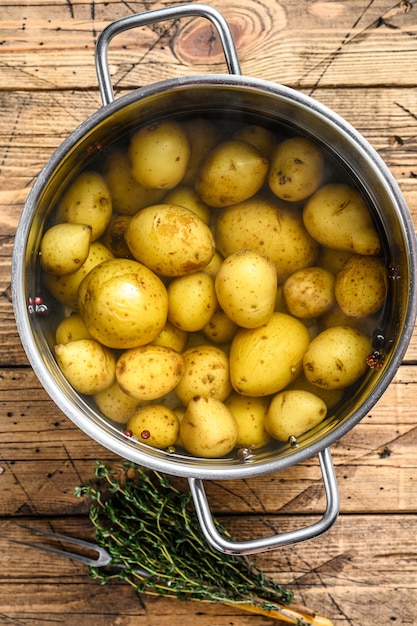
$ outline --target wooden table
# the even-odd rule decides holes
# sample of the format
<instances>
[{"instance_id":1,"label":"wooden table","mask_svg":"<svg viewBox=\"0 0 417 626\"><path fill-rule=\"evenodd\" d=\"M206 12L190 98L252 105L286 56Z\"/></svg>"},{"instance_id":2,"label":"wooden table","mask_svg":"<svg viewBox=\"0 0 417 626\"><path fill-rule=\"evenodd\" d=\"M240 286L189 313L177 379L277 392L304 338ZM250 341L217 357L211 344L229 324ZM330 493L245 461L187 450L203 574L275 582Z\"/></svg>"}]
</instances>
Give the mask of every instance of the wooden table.
<instances>
[{"instance_id":1,"label":"wooden table","mask_svg":"<svg viewBox=\"0 0 417 626\"><path fill-rule=\"evenodd\" d=\"M74 487L91 477L96 459L112 462L116 458L77 429L53 404L30 369L16 330L11 301L10 270L14 235L23 203L39 171L62 140L101 105L94 68L94 46L98 32L116 18L166 4L151 0L126 2L69 0L3 1L0 10L0 433L0 625L55 624L95 626L166 625L174 623L197 626L244 626L271 622L227 607L136 596L127 584L100 586L88 577L84 566L10 543L11 539L23 539L24 531L13 524L17 521L88 537L92 536L85 505L73 496ZM298 601L318 610L337 626L417 625L417 469L416 386L417 334L392 384L374 409L332 449L341 495L341 515L332 529L321 538L254 557L257 563L269 574L294 590ZM286 84L310 95L339 113L363 134L380 153L398 181L413 216L417 219L417 3L391 0L281 0L212 0L211 5L221 9L231 24L244 74ZM248 480L211 483L207 487L212 508L239 539L297 527L315 521L324 509L324 493L316 457L288 470ZM225 71L221 53L205 22L157 25L124 35L111 50L111 68L118 95L138 86L179 75Z\"/></svg>"}]
</instances>

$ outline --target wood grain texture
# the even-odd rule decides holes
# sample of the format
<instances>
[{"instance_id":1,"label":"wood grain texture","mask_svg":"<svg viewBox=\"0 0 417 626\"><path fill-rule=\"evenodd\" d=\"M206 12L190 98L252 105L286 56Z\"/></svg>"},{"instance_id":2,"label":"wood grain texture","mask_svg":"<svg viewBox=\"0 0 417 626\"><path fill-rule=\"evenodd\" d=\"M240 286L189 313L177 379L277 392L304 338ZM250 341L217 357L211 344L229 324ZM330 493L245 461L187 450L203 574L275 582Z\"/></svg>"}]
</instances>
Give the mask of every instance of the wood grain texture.
<instances>
[{"instance_id":1,"label":"wood grain texture","mask_svg":"<svg viewBox=\"0 0 417 626\"><path fill-rule=\"evenodd\" d=\"M18 335L13 313L10 275L14 236L22 209L32 185L53 152L76 127L101 107L94 62L94 49L99 31L116 18L172 4L150 0L128 2L71 0L8 0L0 9L0 625L63 624L67 626L169 626L180 621L184 626L258 626L272 621L227 607L136 596L127 585L115 583L102 587L88 578L84 566L11 543L29 537L15 522L29 523L82 537L93 537L85 502L74 497L74 487L91 478L96 459L117 465L120 459L90 439L64 416L44 391L28 363ZM258 555L254 559L270 576L294 589L297 600L329 617L336 626L415 626L417 598L417 460L417 335L415 331L404 360L389 388L367 416L331 448L341 499L341 513L335 525L323 536L301 544ZM210 0L230 22L243 74L287 85L320 101L348 121L378 151L397 181L417 225L417 2L386 0ZM239 540L249 539L310 524L323 514L325 500L318 460L314 457L294 467L243 480L205 482L211 508ZM188 18L174 22L155 24L122 34L110 44L109 62L116 98L157 80L227 71L218 37L208 21ZM186 479L175 479L185 489Z\"/></svg>"}]
</instances>

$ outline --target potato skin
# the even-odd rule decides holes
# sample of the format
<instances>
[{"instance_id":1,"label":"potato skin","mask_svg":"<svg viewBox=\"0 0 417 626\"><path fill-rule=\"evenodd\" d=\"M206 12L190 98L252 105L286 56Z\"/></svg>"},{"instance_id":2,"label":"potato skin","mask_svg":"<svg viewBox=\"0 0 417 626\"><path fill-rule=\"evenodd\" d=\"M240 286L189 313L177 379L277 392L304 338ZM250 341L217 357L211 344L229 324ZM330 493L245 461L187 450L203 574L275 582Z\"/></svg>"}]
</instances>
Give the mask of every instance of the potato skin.
<instances>
[{"instance_id":1,"label":"potato skin","mask_svg":"<svg viewBox=\"0 0 417 626\"><path fill-rule=\"evenodd\" d=\"M371 350L371 339L355 329L347 326L334 326L323 331L313 339L303 358L303 367L306 378L315 385L329 389L344 389L356 382L367 370L366 360Z\"/></svg>"},{"instance_id":2,"label":"potato skin","mask_svg":"<svg viewBox=\"0 0 417 626\"><path fill-rule=\"evenodd\" d=\"M238 435L236 443L236 447L247 447L253 450L263 447L272 439L265 429L264 424L265 418L267 414L270 402L270 398L260 397L253 398L242 396L233 391L224 402L224 403L231 412L238 426Z\"/></svg>"},{"instance_id":3,"label":"potato skin","mask_svg":"<svg viewBox=\"0 0 417 626\"><path fill-rule=\"evenodd\" d=\"M309 391L301 390L285 390L274 396L271 402L265 421L265 428L269 435L275 439L281 441L287 441L291 436L298 437L306 432L318 424L326 417L327 409L326 405L323 400Z\"/></svg>"},{"instance_id":4,"label":"potato skin","mask_svg":"<svg viewBox=\"0 0 417 626\"><path fill-rule=\"evenodd\" d=\"M268 258L250 249L245 249L232 254L226 258L219 269L215 279L215 289L220 306L234 323L245 328L256 328L267 322L272 315L275 306L278 280L275 266Z\"/></svg>"},{"instance_id":5,"label":"potato skin","mask_svg":"<svg viewBox=\"0 0 417 626\"><path fill-rule=\"evenodd\" d=\"M192 273L201 269L208 264L215 252L215 242L210 228L192 211L181 206L166 204L160 204L148 207L139 212L131 219L125 234L125 239L133 257L160 275L174 277Z\"/></svg>"},{"instance_id":6,"label":"potato skin","mask_svg":"<svg viewBox=\"0 0 417 626\"><path fill-rule=\"evenodd\" d=\"M187 134L181 124L172 120L163 120L141 127L132 137L128 149L132 170L133 177L146 188L168 190L180 183L186 173L190 157L190 146Z\"/></svg>"},{"instance_id":7,"label":"potato skin","mask_svg":"<svg viewBox=\"0 0 417 626\"><path fill-rule=\"evenodd\" d=\"M387 275L383 260L379 257L375 257L362 255L353 255L345 264L336 277L335 290L335 296L340 309L348 316L354 318L360 318L372 315L381 309L387 297Z\"/></svg>"},{"instance_id":8,"label":"potato skin","mask_svg":"<svg viewBox=\"0 0 417 626\"><path fill-rule=\"evenodd\" d=\"M230 453L236 445L238 434L238 426L232 414L222 401L212 397L196 396L190 400L180 424L180 432L181 440L186 450L191 454L199 457L212 458L222 457Z\"/></svg>"},{"instance_id":9,"label":"potato skin","mask_svg":"<svg viewBox=\"0 0 417 626\"><path fill-rule=\"evenodd\" d=\"M217 208L229 206L243 201L249 198L259 191L265 180L269 164L267 159L262 156L255 147L243 141L235 140L230 140L220 144L214 148L201 166L195 184L196 190L206 204Z\"/></svg>"},{"instance_id":10,"label":"potato skin","mask_svg":"<svg viewBox=\"0 0 417 626\"><path fill-rule=\"evenodd\" d=\"M227 355L220 347L209 345L198 345L187 349L182 355L184 362L183 376L175 388L175 393L182 404L186 406L194 396L203 396L216 398L222 401L228 396L232 389L230 381L229 359Z\"/></svg>"},{"instance_id":11,"label":"potato skin","mask_svg":"<svg viewBox=\"0 0 417 626\"><path fill-rule=\"evenodd\" d=\"M327 270L320 267L309 267L294 272L285 282L283 286L283 292L286 305L290 314L303 319L311 319L322 315L328 311L332 307L335 302L335 295L334 291L335 281L333 274Z\"/></svg>"},{"instance_id":12,"label":"potato skin","mask_svg":"<svg viewBox=\"0 0 417 626\"><path fill-rule=\"evenodd\" d=\"M55 346L54 350L57 361L64 375L75 389L80 393L87 395L92 395L104 390L111 386L115 379L115 366L116 360L113 352L93 339L78 339L65 344L59 344Z\"/></svg>"},{"instance_id":13,"label":"potato skin","mask_svg":"<svg viewBox=\"0 0 417 626\"><path fill-rule=\"evenodd\" d=\"M112 200L110 191L103 177L98 173L94 171L85 171L78 175L77 177L64 194L59 203L58 210L58 221L91 226L91 240L95 241L103 234L112 216Z\"/></svg>"},{"instance_id":14,"label":"potato skin","mask_svg":"<svg viewBox=\"0 0 417 626\"><path fill-rule=\"evenodd\" d=\"M318 147L308 139L301 137L291 137L279 143L272 153L268 178L268 183L271 190L277 197L291 202L304 200L317 190L322 181L324 170L324 158Z\"/></svg>"},{"instance_id":15,"label":"potato skin","mask_svg":"<svg viewBox=\"0 0 417 626\"><path fill-rule=\"evenodd\" d=\"M222 210L217 219L216 226L216 240L218 249L222 255L226 257L240 250L249 248L269 258L275 265L280 283L297 270L314 264L319 251L319 246L306 230L301 216L286 204L278 199L269 200L256 196L246 201Z\"/></svg>"},{"instance_id":16,"label":"potato skin","mask_svg":"<svg viewBox=\"0 0 417 626\"><path fill-rule=\"evenodd\" d=\"M308 199L303 209L303 218L305 226L312 237L324 246L363 255L375 255L379 254L381 247L379 236L375 228L368 208L364 200L357 190L348 185L340 183L331 183L321 187Z\"/></svg>"},{"instance_id":17,"label":"potato skin","mask_svg":"<svg viewBox=\"0 0 417 626\"><path fill-rule=\"evenodd\" d=\"M57 275L64 275L72 273L78 270L87 259L90 247L91 239L91 227L83 224L60 223L53 226L46 231L42 238L40 246L40 260L42 268L47 272Z\"/></svg>"},{"instance_id":18,"label":"potato skin","mask_svg":"<svg viewBox=\"0 0 417 626\"><path fill-rule=\"evenodd\" d=\"M135 261L126 259L112 259L95 267L82 282L78 291L78 306L80 314L87 328L94 338L109 347L123 349L144 345L155 339L166 323L168 308L168 298L165 286L153 272L143 265Z\"/></svg>"},{"instance_id":19,"label":"potato skin","mask_svg":"<svg viewBox=\"0 0 417 626\"><path fill-rule=\"evenodd\" d=\"M135 398L126 394L120 387L116 379L111 386L100 392L94 395L94 400L100 412L113 421L118 423L125 424L128 420L137 410L139 401Z\"/></svg>"},{"instance_id":20,"label":"potato skin","mask_svg":"<svg viewBox=\"0 0 417 626\"><path fill-rule=\"evenodd\" d=\"M119 385L125 393L141 401L148 401L161 398L174 389L182 377L184 369L183 357L172 349L150 344L145 346L130 349L122 353L116 364L116 378Z\"/></svg>"},{"instance_id":21,"label":"potato skin","mask_svg":"<svg viewBox=\"0 0 417 626\"><path fill-rule=\"evenodd\" d=\"M170 322L179 328L187 332L194 332L202 329L209 321L217 307L217 299L213 280L211 276L201 271L174 279L169 285L167 290L169 302L168 313L168 318Z\"/></svg>"},{"instance_id":22,"label":"potato skin","mask_svg":"<svg viewBox=\"0 0 417 626\"><path fill-rule=\"evenodd\" d=\"M301 373L303 357L310 343L310 334L302 322L291 316L284 313L275 312L267 324L255 329L243 329L237 332L231 344L230 357L230 373L232 385L235 391L245 396L265 396L273 394L283 389Z\"/></svg>"},{"instance_id":23,"label":"potato skin","mask_svg":"<svg viewBox=\"0 0 417 626\"><path fill-rule=\"evenodd\" d=\"M174 411L160 404L153 404L139 408L129 419L126 425L126 429L131 431L141 442L159 449L163 449L175 444L179 433L179 421Z\"/></svg>"}]
</instances>

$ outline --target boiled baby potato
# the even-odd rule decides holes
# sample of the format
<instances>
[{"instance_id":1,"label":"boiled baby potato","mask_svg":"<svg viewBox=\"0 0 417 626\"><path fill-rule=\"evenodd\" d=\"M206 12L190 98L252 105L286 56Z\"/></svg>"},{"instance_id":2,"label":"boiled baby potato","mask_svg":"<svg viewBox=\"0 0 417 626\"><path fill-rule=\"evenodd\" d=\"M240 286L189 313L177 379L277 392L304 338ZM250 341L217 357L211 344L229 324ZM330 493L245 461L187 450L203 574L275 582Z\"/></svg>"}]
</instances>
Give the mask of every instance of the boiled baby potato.
<instances>
[{"instance_id":1,"label":"boiled baby potato","mask_svg":"<svg viewBox=\"0 0 417 626\"><path fill-rule=\"evenodd\" d=\"M83 265L76 272L62 276L45 273L43 277L46 286L52 296L62 303L75 310L78 310L78 290L81 283L93 268L103 262L114 258L114 256L108 248L102 243L97 240L91 243L87 258Z\"/></svg>"},{"instance_id":2,"label":"boiled baby potato","mask_svg":"<svg viewBox=\"0 0 417 626\"><path fill-rule=\"evenodd\" d=\"M55 344L65 344L77 339L92 339L92 337L84 323L79 313L73 313L65 318L59 323L55 333Z\"/></svg>"},{"instance_id":3,"label":"boiled baby potato","mask_svg":"<svg viewBox=\"0 0 417 626\"><path fill-rule=\"evenodd\" d=\"M183 122L183 126L187 133L190 145L191 153L186 173L182 181L183 184L190 185L194 185L197 174L203 162L211 151L221 140L221 133L217 125L209 120L202 118L194 118Z\"/></svg>"},{"instance_id":4,"label":"boiled baby potato","mask_svg":"<svg viewBox=\"0 0 417 626\"><path fill-rule=\"evenodd\" d=\"M279 143L274 150L271 156L268 177L268 183L271 190L276 196L284 200L293 202L305 199L315 192L321 183L324 172L324 158L318 147L308 139L300 137L291 137Z\"/></svg>"},{"instance_id":5,"label":"boiled baby potato","mask_svg":"<svg viewBox=\"0 0 417 626\"><path fill-rule=\"evenodd\" d=\"M215 278L215 289L220 306L235 324L245 328L256 328L267 322L272 315L275 306L278 280L275 265L266 257L255 251L248 249L244 249L230 255L223 262Z\"/></svg>"},{"instance_id":6,"label":"boiled baby potato","mask_svg":"<svg viewBox=\"0 0 417 626\"><path fill-rule=\"evenodd\" d=\"M108 418L118 423L125 424L128 420L137 410L139 401L125 393L120 387L116 379L111 386L93 396L93 398L99 410Z\"/></svg>"},{"instance_id":7,"label":"boiled baby potato","mask_svg":"<svg viewBox=\"0 0 417 626\"><path fill-rule=\"evenodd\" d=\"M285 390L274 396L270 404L268 412L265 420L265 428L269 435L275 439L281 441L287 441L291 437L298 437L305 433L318 424L326 417L327 411L327 406L323 400L309 391L299 390Z\"/></svg>"},{"instance_id":8,"label":"boiled baby potato","mask_svg":"<svg viewBox=\"0 0 417 626\"><path fill-rule=\"evenodd\" d=\"M158 274L165 276L179 276L197 271L205 267L213 256L215 249L215 242L210 228L193 212L183 207L169 204L161 204L147 207L135 215L131 220L126 231L125 238L132 255L137 260L144 264Z\"/></svg>"},{"instance_id":9,"label":"boiled baby potato","mask_svg":"<svg viewBox=\"0 0 417 626\"><path fill-rule=\"evenodd\" d=\"M335 326L348 326L370 335L377 324L375 318L371 316L369 317L354 318L347 315L342 311L337 303L331 308L331 309L320 318L320 325L323 330Z\"/></svg>"},{"instance_id":10,"label":"boiled baby potato","mask_svg":"<svg viewBox=\"0 0 417 626\"><path fill-rule=\"evenodd\" d=\"M224 400L232 390L230 381L229 366L229 360L227 355L220 347L204 344L188 348L183 354L184 366L183 374L175 389L175 393L182 404L186 406L191 399L195 396L202 396L216 398L220 400Z\"/></svg>"},{"instance_id":11,"label":"boiled baby potato","mask_svg":"<svg viewBox=\"0 0 417 626\"><path fill-rule=\"evenodd\" d=\"M90 271L79 287L78 294L78 309L87 328L94 338L109 347L123 349L141 346L153 341L165 325L168 311L168 298L166 288L156 274L140 263L132 260L115 258L100 264Z\"/></svg>"},{"instance_id":12,"label":"boiled baby potato","mask_svg":"<svg viewBox=\"0 0 417 626\"><path fill-rule=\"evenodd\" d=\"M128 150L132 168L132 175L140 184L147 188L158 189L171 189L180 183L186 173L190 157L190 146L187 134L181 124L172 120L163 120L146 125L135 132L130 141Z\"/></svg>"},{"instance_id":13,"label":"boiled baby potato","mask_svg":"<svg viewBox=\"0 0 417 626\"><path fill-rule=\"evenodd\" d=\"M238 435L236 443L236 447L247 447L254 450L264 446L271 440L270 436L266 431L264 425L265 418L267 414L270 402L269 398L259 397L254 398L242 396L233 391L224 402L226 406L231 412L238 426Z\"/></svg>"},{"instance_id":14,"label":"boiled baby potato","mask_svg":"<svg viewBox=\"0 0 417 626\"><path fill-rule=\"evenodd\" d=\"M89 251L91 240L91 227L84 224L61 223L53 226L46 231L42 238L40 246L40 260L42 269L50 273L57 275L64 275L72 273L78 270L83 264L87 258Z\"/></svg>"},{"instance_id":15,"label":"boiled baby potato","mask_svg":"<svg viewBox=\"0 0 417 626\"><path fill-rule=\"evenodd\" d=\"M267 129L258 125L245 125L234 133L232 138L236 140L245 141L256 148L262 156L269 159L271 153L274 147L274 143L275 143L273 134Z\"/></svg>"},{"instance_id":16,"label":"boiled baby potato","mask_svg":"<svg viewBox=\"0 0 417 626\"><path fill-rule=\"evenodd\" d=\"M231 341L239 328L221 308L218 308L213 314L207 324L203 327L202 331L205 337L214 344L226 344Z\"/></svg>"},{"instance_id":17,"label":"boiled baby potato","mask_svg":"<svg viewBox=\"0 0 417 626\"><path fill-rule=\"evenodd\" d=\"M166 204L176 205L184 207L194 212L201 220L207 224L209 224L211 217L211 213L210 209L201 199L193 187L187 186L178 186L167 193L163 198L163 202Z\"/></svg>"},{"instance_id":18,"label":"boiled baby potato","mask_svg":"<svg viewBox=\"0 0 417 626\"><path fill-rule=\"evenodd\" d=\"M104 232L112 216L112 202L111 193L104 179L99 173L92 171L85 171L80 174L65 192L58 205L58 221L91 226L91 238L93 242L100 237Z\"/></svg>"},{"instance_id":19,"label":"boiled baby potato","mask_svg":"<svg viewBox=\"0 0 417 626\"><path fill-rule=\"evenodd\" d=\"M153 404L139 408L135 414L131 416L127 423L126 428L129 431L141 442L159 449L164 449L175 444L179 433L179 421L174 411L162 405L157 404Z\"/></svg>"},{"instance_id":20,"label":"boiled baby potato","mask_svg":"<svg viewBox=\"0 0 417 626\"><path fill-rule=\"evenodd\" d=\"M329 389L317 386L310 382L306 377L303 370L298 378L287 386L285 390L301 390L310 392L322 399L325 403L328 409L333 408L337 403L341 401L344 392L340 389Z\"/></svg>"},{"instance_id":21,"label":"boiled baby potato","mask_svg":"<svg viewBox=\"0 0 417 626\"><path fill-rule=\"evenodd\" d=\"M317 261L317 265L331 272L335 275L341 270L343 266L346 262L352 255L352 251L335 250L331 248L325 247L321 247L319 255Z\"/></svg>"},{"instance_id":22,"label":"boiled baby potato","mask_svg":"<svg viewBox=\"0 0 417 626\"><path fill-rule=\"evenodd\" d=\"M74 389L80 393L88 395L93 395L111 386L115 379L115 368L116 360L113 352L93 339L78 339L65 344L59 344L55 346L54 351L57 362L62 372Z\"/></svg>"},{"instance_id":23,"label":"boiled baby potato","mask_svg":"<svg viewBox=\"0 0 417 626\"><path fill-rule=\"evenodd\" d=\"M354 188L348 185L340 183L331 183L319 188L307 201L303 210L303 218L305 226L312 237L323 246L358 254L367 255L375 255L379 254L381 247L380 239L374 225L368 208L360 193Z\"/></svg>"},{"instance_id":24,"label":"boiled baby potato","mask_svg":"<svg viewBox=\"0 0 417 626\"><path fill-rule=\"evenodd\" d=\"M268 169L268 160L259 153L257 149L244 141L230 140L217 145L202 164L195 183L196 190L207 205L214 207L224 207L244 201L257 193L264 183Z\"/></svg>"},{"instance_id":25,"label":"boiled baby potato","mask_svg":"<svg viewBox=\"0 0 417 626\"><path fill-rule=\"evenodd\" d=\"M188 337L188 333L174 325L167 319L166 323L164 327L157 336L151 343L154 345L158 345L167 347L172 349L180 353L185 349Z\"/></svg>"},{"instance_id":26,"label":"boiled baby potato","mask_svg":"<svg viewBox=\"0 0 417 626\"><path fill-rule=\"evenodd\" d=\"M238 426L230 410L219 400L213 397L196 396L190 400L183 418L180 424L180 432L181 440L186 450L191 454L199 457L210 458L222 457L230 453L236 445L238 434Z\"/></svg>"},{"instance_id":27,"label":"boiled baby potato","mask_svg":"<svg viewBox=\"0 0 417 626\"><path fill-rule=\"evenodd\" d=\"M387 297L387 275L383 260L378 257L359 255L353 255L345 264L336 277L335 290L336 299L341 309L347 316L355 318L360 318L372 315L381 309Z\"/></svg>"},{"instance_id":28,"label":"boiled baby potato","mask_svg":"<svg viewBox=\"0 0 417 626\"><path fill-rule=\"evenodd\" d=\"M355 383L367 370L367 357L371 351L371 339L356 329L345 326L336 326L324 330L312 340L303 358L303 367L306 378L315 385L328 389L343 389Z\"/></svg>"},{"instance_id":29,"label":"boiled baby potato","mask_svg":"<svg viewBox=\"0 0 417 626\"><path fill-rule=\"evenodd\" d=\"M168 293L168 318L170 322L179 328L187 332L192 332L200 330L207 324L218 306L213 277L201 271L176 278L169 285L167 289Z\"/></svg>"},{"instance_id":30,"label":"boiled baby potato","mask_svg":"<svg viewBox=\"0 0 417 626\"><path fill-rule=\"evenodd\" d=\"M127 150L117 149L110 152L104 164L104 177L111 193L113 210L123 215L131 216L137 213L140 209L160 201L165 193L164 190L147 188L140 184L134 177L132 173L131 164Z\"/></svg>"},{"instance_id":31,"label":"boiled baby potato","mask_svg":"<svg viewBox=\"0 0 417 626\"><path fill-rule=\"evenodd\" d=\"M150 344L145 346L129 349L122 353L116 364L116 379L122 390L129 395L141 401L155 400L163 397L176 387L184 372L184 361L182 356L173 349Z\"/></svg>"},{"instance_id":32,"label":"boiled baby potato","mask_svg":"<svg viewBox=\"0 0 417 626\"><path fill-rule=\"evenodd\" d=\"M335 279L332 273L320 267L309 267L294 272L285 282L283 286L283 292L287 308L290 314L300 318L308 319L320 316L329 310L335 302Z\"/></svg>"},{"instance_id":33,"label":"boiled baby potato","mask_svg":"<svg viewBox=\"0 0 417 626\"><path fill-rule=\"evenodd\" d=\"M293 380L298 377L302 369L303 357L310 343L310 335L304 324L297 319L285 313L275 312L266 324L256 329L245 329L239 330L232 341L230 353L230 373L232 385L235 391L243 395L254 397L271 395L283 389Z\"/></svg>"},{"instance_id":34,"label":"boiled baby potato","mask_svg":"<svg viewBox=\"0 0 417 626\"><path fill-rule=\"evenodd\" d=\"M269 258L275 265L279 281L282 282L295 271L313 264L319 252L319 247L317 243L308 233L299 214L279 199L269 200L257 196L246 201L224 209L218 216L216 226L216 240L218 249L224 257L246 248L252 249Z\"/></svg>"}]
</instances>

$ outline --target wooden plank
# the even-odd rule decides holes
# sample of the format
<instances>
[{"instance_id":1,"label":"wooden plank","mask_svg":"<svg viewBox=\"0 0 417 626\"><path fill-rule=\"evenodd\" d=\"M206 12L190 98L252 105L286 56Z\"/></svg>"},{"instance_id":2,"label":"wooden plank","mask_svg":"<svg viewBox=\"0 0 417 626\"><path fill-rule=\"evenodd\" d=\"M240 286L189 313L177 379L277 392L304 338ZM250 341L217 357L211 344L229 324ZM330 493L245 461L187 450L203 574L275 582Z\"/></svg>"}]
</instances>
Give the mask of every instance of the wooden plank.
<instances>
[{"instance_id":1,"label":"wooden plank","mask_svg":"<svg viewBox=\"0 0 417 626\"><path fill-rule=\"evenodd\" d=\"M415 601L417 597L417 545L414 538L416 515L344 516L325 535L312 541L257 555L253 559L266 573L294 591L297 601L315 609L332 620L336 626L359 624L366 626L392 623L413 624ZM112 584L102 587L89 579L83 565L10 543L10 539L27 540L29 535L11 522L0 521L0 615L12 623L33 618L46 624L51 620L58 623L75 624L75 617L81 623L108 624L110 618L118 624L148 624L152 620L164 626L173 615L186 625L207 626L233 624L240 626L259 624L261 619L221 605L204 605L143 596L138 600L127 584ZM241 519L233 518L222 519L233 531L238 528L245 539L253 537L253 528L261 526L287 531L302 520L283 516L270 517ZM92 536L86 519L70 518L57 520L37 520L36 526L87 538ZM55 594L59 584L59 601Z\"/></svg>"},{"instance_id":2,"label":"wooden plank","mask_svg":"<svg viewBox=\"0 0 417 626\"><path fill-rule=\"evenodd\" d=\"M249 0L245 2L214 0L212 6L219 8L229 22L241 62L243 73L296 86L323 87L335 84L354 86L363 85L365 80L370 85L413 85L416 53L412 43L415 32L415 18L411 8L414 3L381 1L371 3L361 0L339 2L336 6L329 2L313 2L307 8L307 19L304 6L294 0L281 4L267 0ZM20 6L8 5L4 15L0 86L15 89L57 89L90 88L96 84L93 56L96 35L112 20L131 13L165 6L164 2L131 2L128 7L112 3L67 3L62 1L55 4L52 20L48 4L26 7L23 16ZM157 80L201 72L226 71L218 40L213 40L213 29L209 22L185 19L177 23L152 25L120 36L112 45L111 67L115 83L122 86L141 85ZM402 71L392 72L393 63Z\"/></svg>"}]
</instances>

